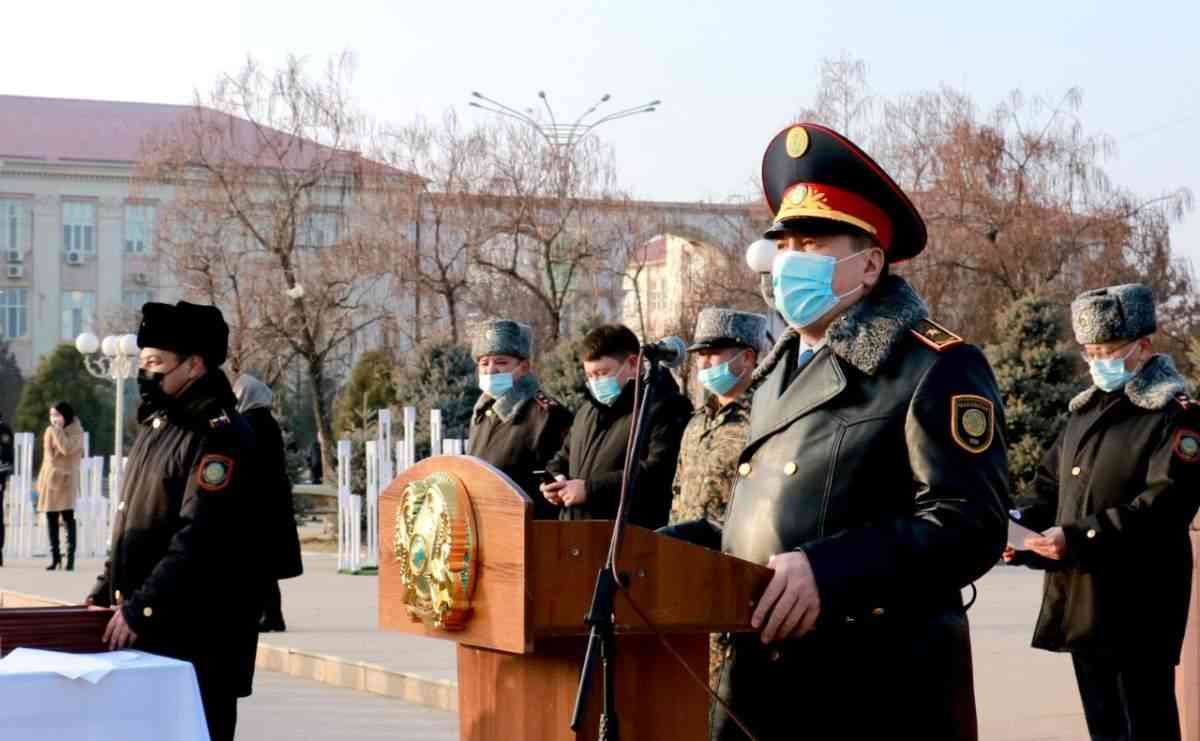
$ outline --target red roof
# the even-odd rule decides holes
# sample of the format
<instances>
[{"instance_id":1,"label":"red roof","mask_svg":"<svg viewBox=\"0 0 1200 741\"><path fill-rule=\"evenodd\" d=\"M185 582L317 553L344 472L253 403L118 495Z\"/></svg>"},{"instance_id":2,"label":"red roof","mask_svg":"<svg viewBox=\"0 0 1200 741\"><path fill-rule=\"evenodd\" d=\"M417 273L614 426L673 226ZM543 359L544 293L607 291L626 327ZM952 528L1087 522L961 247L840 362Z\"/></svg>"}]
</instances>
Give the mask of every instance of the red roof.
<instances>
[{"instance_id":1,"label":"red roof","mask_svg":"<svg viewBox=\"0 0 1200 741\"><path fill-rule=\"evenodd\" d=\"M66 163L136 163L144 154L143 145L148 136L167 137L187 122L201 115L207 124L219 122L221 128L227 127L225 152L243 151L261 158L262 146L255 143L256 130L249 121L210 109L189 105L120 102L0 95L0 158L27 159ZM312 142L296 139L300 146L279 146L291 164L301 167L311 153L331 150ZM353 167L376 166L348 151L340 152ZM266 135L287 140L288 134L265 130ZM384 173L402 174L388 167L381 166Z\"/></svg>"},{"instance_id":2,"label":"red roof","mask_svg":"<svg viewBox=\"0 0 1200 741\"><path fill-rule=\"evenodd\" d=\"M79 100L0 95L0 157L20 158L64 162L99 162L132 163L139 159L143 138L151 132L169 130L177 126L185 115L193 110L193 106Z\"/></svg>"}]
</instances>

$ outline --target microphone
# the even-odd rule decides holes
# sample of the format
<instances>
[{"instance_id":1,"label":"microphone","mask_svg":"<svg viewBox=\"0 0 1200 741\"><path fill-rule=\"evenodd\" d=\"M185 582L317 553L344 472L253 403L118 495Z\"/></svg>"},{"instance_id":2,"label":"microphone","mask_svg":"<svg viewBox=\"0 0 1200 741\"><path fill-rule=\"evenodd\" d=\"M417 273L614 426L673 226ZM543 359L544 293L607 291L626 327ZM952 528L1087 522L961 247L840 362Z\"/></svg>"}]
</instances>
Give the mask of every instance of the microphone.
<instances>
[{"instance_id":1,"label":"microphone","mask_svg":"<svg viewBox=\"0 0 1200 741\"><path fill-rule=\"evenodd\" d=\"M654 343L644 345L642 351L645 357L652 362L656 361L666 368L673 369L683 364L687 357L687 346L681 338L675 336L671 336Z\"/></svg>"}]
</instances>

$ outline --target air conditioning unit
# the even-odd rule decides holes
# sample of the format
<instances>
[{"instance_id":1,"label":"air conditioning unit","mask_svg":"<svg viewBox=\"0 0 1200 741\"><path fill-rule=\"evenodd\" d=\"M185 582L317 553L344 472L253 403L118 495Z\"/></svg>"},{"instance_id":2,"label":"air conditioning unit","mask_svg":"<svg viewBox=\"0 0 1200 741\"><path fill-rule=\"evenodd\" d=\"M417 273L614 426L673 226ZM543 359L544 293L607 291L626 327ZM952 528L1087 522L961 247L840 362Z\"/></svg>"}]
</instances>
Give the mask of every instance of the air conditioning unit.
<instances>
[{"instance_id":1,"label":"air conditioning unit","mask_svg":"<svg viewBox=\"0 0 1200 741\"><path fill-rule=\"evenodd\" d=\"M136 272L131 275L133 283L140 285L147 285L149 282L149 275L144 272Z\"/></svg>"},{"instance_id":2,"label":"air conditioning unit","mask_svg":"<svg viewBox=\"0 0 1200 741\"><path fill-rule=\"evenodd\" d=\"M6 274L8 279L19 279L24 277L24 270L23 265L17 264L9 264L6 269Z\"/></svg>"},{"instance_id":3,"label":"air conditioning unit","mask_svg":"<svg viewBox=\"0 0 1200 741\"><path fill-rule=\"evenodd\" d=\"M68 250L65 255L65 260L68 265L82 265L84 262L83 254L79 251L75 250Z\"/></svg>"},{"instance_id":4,"label":"air conditioning unit","mask_svg":"<svg viewBox=\"0 0 1200 741\"><path fill-rule=\"evenodd\" d=\"M12 263L19 263L23 262L23 255L20 249L12 249L4 251L7 262Z\"/></svg>"}]
</instances>

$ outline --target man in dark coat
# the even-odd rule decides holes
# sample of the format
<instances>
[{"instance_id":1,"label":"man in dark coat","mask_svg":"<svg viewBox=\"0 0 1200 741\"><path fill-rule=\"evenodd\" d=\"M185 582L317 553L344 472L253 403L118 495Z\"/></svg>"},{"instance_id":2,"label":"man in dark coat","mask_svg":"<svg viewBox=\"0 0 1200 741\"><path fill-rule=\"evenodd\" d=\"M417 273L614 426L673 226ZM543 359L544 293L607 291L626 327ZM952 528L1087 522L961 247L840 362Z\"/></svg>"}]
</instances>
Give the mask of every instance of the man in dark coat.
<instances>
[{"instance_id":1,"label":"man in dark coat","mask_svg":"<svg viewBox=\"0 0 1200 741\"><path fill-rule=\"evenodd\" d=\"M3 550L5 543L5 528L3 515L4 507L4 498L8 480L13 473L14 459L14 447L15 443L13 431L5 421L2 415L0 415L0 566L3 566Z\"/></svg>"},{"instance_id":2,"label":"man in dark coat","mask_svg":"<svg viewBox=\"0 0 1200 741\"><path fill-rule=\"evenodd\" d=\"M922 218L900 188L858 146L823 126L799 123L780 133L769 145L763 163L764 191L776 221L766 236L779 244L772 265L772 301L790 326L758 368L748 436L721 539L724 552L773 568L774 575L751 617L759 633L734 636L720 679L718 693L758 740L909 738L973 741L977 736L968 625L960 590L991 568L1004 548L1008 494L1001 396L983 353L928 318L926 306L903 279L889 274L888 265L918 255L927 240ZM725 711L713 709L712 739L747 738Z\"/></svg>"},{"instance_id":3,"label":"man in dark coat","mask_svg":"<svg viewBox=\"0 0 1200 741\"><path fill-rule=\"evenodd\" d=\"M1072 400L1067 425L1040 465L1033 498L1019 502L1014 517L1043 536L1025 540L1029 551L1006 549L1005 560L1046 569L1043 602L1033 637L1034 647L1071 653L1088 727L1093 739L1180 739L1180 729L1174 691L1174 668L1179 662L1190 598L1192 558L1188 527L1200 503L1200 411L1184 393L1185 383L1168 356L1152 353L1150 337L1157 328L1152 294L1144 285L1130 284L1085 292L1071 304L1075 337L1082 346L1095 384Z\"/></svg>"},{"instance_id":4,"label":"man in dark coat","mask_svg":"<svg viewBox=\"0 0 1200 741\"><path fill-rule=\"evenodd\" d=\"M614 519L619 502L627 444L635 417L633 405L634 380L641 371L637 364L640 345L635 334L624 325L604 325L591 330L583 339L581 357L588 384L589 402L577 414L565 445L547 467L559 480L542 486L543 495L554 505L563 507L560 519ZM656 529L667 523L671 504L671 490L682 436L691 414L691 405L669 373L661 372L648 411L647 439L634 498L629 503L629 523Z\"/></svg>"},{"instance_id":5,"label":"man in dark coat","mask_svg":"<svg viewBox=\"0 0 1200 741\"><path fill-rule=\"evenodd\" d=\"M533 501L535 519L557 519L559 508L550 504L539 492L540 480L534 471L543 470L562 446L572 424L572 413L543 392L532 368L532 331L529 325L502 319L485 322L476 328L472 343L472 353L478 365L479 386L483 392L476 403L471 421L469 454L486 461L508 475Z\"/></svg>"},{"instance_id":6,"label":"man in dark coat","mask_svg":"<svg viewBox=\"0 0 1200 741\"><path fill-rule=\"evenodd\" d=\"M297 577L304 573L292 497L292 484L288 473L282 432L272 413L273 393L268 386L249 374L242 373L233 386L237 401L237 410L248 422L254 434L259 455L255 464L262 467L264 481L270 482L259 493L265 500L261 503L266 519L255 528L263 544L264 566L267 571L264 590L263 616L258 628L260 632L282 632L287 629L282 613L279 580Z\"/></svg>"},{"instance_id":7,"label":"man in dark coat","mask_svg":"<svg viewBox=\"0 0 1200 741\"><path fill-rule=\"evenodd\" d=\"M138 420L142 427L128 458L107 562L87 602L116 609L103 638L115 649L128 646L188 661L194 665L211 737L215 741L227 741L234 737L237 698L251 694L261 603L261 558L252 529L262 516L257 504L261 487L253 433L236 410L236 399L220 367L227 355L228 329L218 308L181 302L175 305L146 303L138 335L140 354Z\"/></svg>"}]
</instances>

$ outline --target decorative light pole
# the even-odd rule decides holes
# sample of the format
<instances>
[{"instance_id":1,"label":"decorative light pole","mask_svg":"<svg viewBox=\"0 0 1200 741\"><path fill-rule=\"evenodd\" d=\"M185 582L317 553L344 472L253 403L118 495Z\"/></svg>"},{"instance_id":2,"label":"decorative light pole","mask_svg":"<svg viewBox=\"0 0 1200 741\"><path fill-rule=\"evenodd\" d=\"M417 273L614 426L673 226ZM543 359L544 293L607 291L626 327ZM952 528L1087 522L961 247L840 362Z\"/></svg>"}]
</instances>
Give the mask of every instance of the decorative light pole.
<instances>
[{"instance_id":1,"label":"decorative light pole","mask_svg":"<svg viewBox=\"0 0 1200 741\"><path fill-rule=\"evenodd\" d=\"M572 123L558 121L544 91L539 91L538 96L547 111L549 122L543 122L533 116L533 109L521 111L486 96L479 92L471 92L470 106L529 125L560 153L570 150L589 133L602 124L640 114L654 112L662 100L656 100L589 119L603 105L611 99L611 94L605 94Z\"/></svg>"},{"instance_id":2,"label":"decorative light pole","mask_svg":"<svg viewBox=\"0 0 1200 741\"><path fill-rule=\"evenodd\" d=\"M102 341L89 332L78 336L74 346L84 357L86 368L93 377L113 380L115 387L115 414L114 463L112 470L112 491L119 495L123 465L124 389L125 379L135 377L138 367L137 357L139 352L136 335L130 334L105 337ZM97 349L103 354L97 355Z\"/></svg>"}]
</instances>

